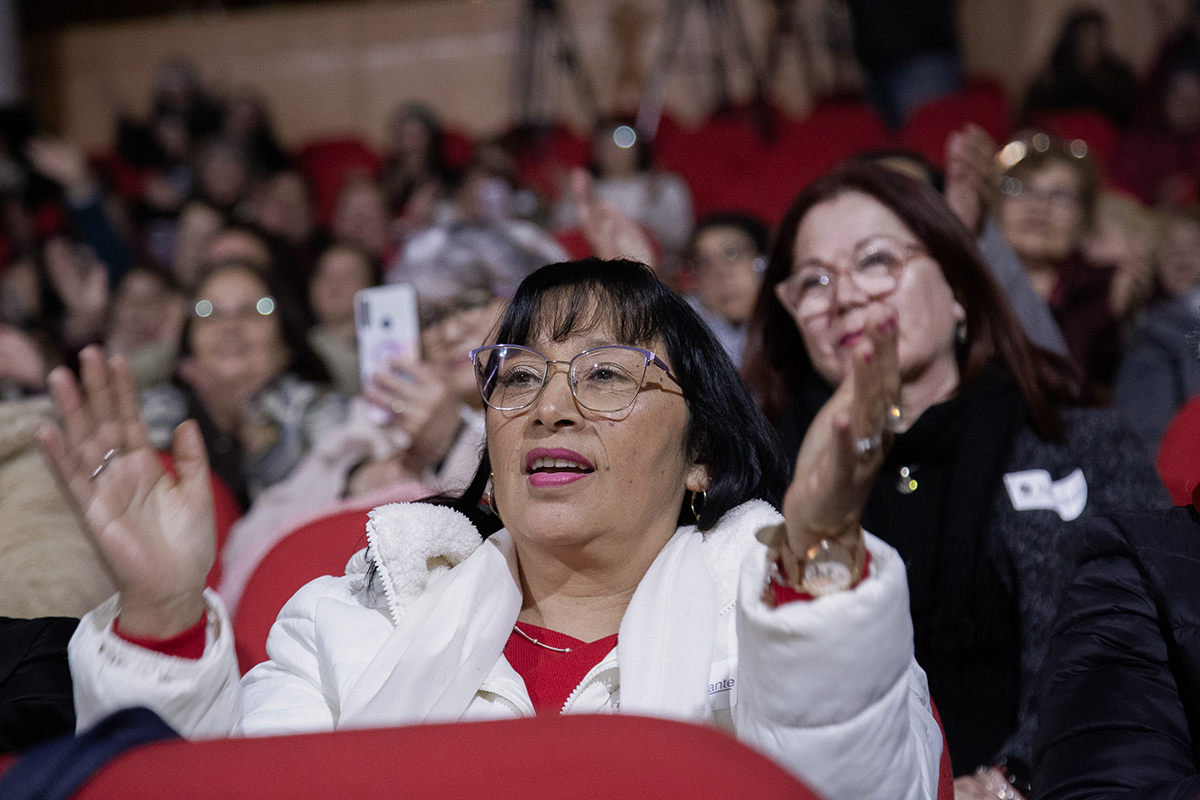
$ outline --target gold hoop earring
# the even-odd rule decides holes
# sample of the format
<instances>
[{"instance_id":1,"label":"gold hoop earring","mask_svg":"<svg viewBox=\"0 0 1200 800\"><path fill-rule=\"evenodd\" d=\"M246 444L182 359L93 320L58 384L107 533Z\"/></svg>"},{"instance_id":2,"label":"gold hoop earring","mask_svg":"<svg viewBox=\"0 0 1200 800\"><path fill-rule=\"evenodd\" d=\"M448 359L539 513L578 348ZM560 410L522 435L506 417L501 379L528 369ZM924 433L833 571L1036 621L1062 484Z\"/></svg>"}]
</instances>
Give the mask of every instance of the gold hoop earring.
<instances>
[{"instance_id":1,"label":"gold hoop earring","mask_svg":"<svg viewBox=\"0 0 1200 800\"><path fill-rule=\"evenodd\" d=\"M697 509L696 501L698 495L700 498L700 508L703 510L706 500L707 495L706 490L701 490L700 492L692 491L690 506L691 510L696 522L699 522L701 514Z\"/></svg>"},{"instance_id":2,"label":"gold hoop earring","mask_svg":"<svg viewBox=\"0 0 1200 800\"><path fill-rule=\"evenodd\" d=\"M493 483L494 479L494 475L490 472L488 482L488 488L485 495L487 505L492 514L498 517L500 516L495 504L494 493L494 487Z\"/></svg>"}]
</instances>

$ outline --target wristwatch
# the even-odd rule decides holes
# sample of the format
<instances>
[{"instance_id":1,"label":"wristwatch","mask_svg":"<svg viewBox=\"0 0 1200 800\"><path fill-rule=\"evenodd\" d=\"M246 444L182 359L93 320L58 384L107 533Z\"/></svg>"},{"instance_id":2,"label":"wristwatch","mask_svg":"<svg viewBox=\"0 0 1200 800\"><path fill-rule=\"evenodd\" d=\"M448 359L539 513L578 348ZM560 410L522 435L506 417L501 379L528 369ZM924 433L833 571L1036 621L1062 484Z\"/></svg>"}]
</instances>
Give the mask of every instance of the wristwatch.
<instances>
[{"instance_id":1,"label":"wristwatch","mask_svg":"<svg viewBox=\"0 0 1200 800\"><path fill-rule=\"evenodd\" d=\"M803 568L801 589L814 597L821 597L850 589L854 580L854 561L849 551L828 539L822 539L819 543L806 551L806 561Z\"/></svg>"}]
</instances>

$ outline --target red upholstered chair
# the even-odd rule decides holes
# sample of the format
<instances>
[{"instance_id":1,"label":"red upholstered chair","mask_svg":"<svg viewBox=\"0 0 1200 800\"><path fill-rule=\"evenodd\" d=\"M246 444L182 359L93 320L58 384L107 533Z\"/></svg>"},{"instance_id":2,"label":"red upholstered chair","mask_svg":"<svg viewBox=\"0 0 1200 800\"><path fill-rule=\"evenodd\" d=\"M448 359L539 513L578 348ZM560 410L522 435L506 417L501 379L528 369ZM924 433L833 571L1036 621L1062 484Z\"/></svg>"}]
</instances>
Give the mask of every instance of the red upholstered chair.
<instances>
[{"instance_id":1,"label":"red upholstered chair","mask_svg":"<svg viewBox=\"0 0 1200 800\"><path fill-rule=\"evenodd\" d=\"M326 226L331 222L337 197L348 174L356 171L375 176L383 163L380 156L364 142L354 137L320 139L306 144L296 152L296 161L300 168L310 179L314 193L314 206L318 220Z\"/></svg>"},{"instance_id":2,"label":"red upholstered chair","mask_svg":"<svg viewBox=\"0 0 1200 800\"><path fill-rule=\"evenodd\" d=\"M1184 505L1196 502L1200 505L1200 497L1194 497L1200 490L1200 395L1193 398L1179 410L1164 435L1156 461L1159 473L1175 504Z\"/></svg>"},{"instance_id":3,"label":"red upholstered chair","mask_svg":"<svg viewBox=\"0 0 1200 800\"><path fill-rule=\"evenodd\" d=\"M514 154L518 180L552 202L557 199L569 171L576 167L588 167L591 159L591 145L589 137L557 122L543 129L532 131L515 129L508 132L505 137Z\"/></svg>"},{"instance_id":4,"label":"red upholstered chair","mask_svg":"<svg viewBox=\"0 0 1200 800\"><path fill-rule=\"evenodd\" d=\"M920 153L940 168L945 168L945 144L949 134L970 123L976 123L998 142L1003 142L1010 132L1011 124L1006 95L998 84L984 80L977 80L969 83L963 92L934 99L917 109L901 131L900 138L902 146Z\"/></svg>"},{"instance_id":5,"label":"red upholstered chair","mask_svg":"<svg viewBox=\"0 0 1200 800\"><path fill-rule=\"evenodd\" d=\"M574 797L643 799L668 797L815 800L818 796L772 761L717 729L669 721L629 716L568 715L515 720L337 732L299 736L157 743L132 750L105 767L75 795L77 800L108 798L300 798L435 798L480 797L504 800Z\"/></svg>"},{"instance_id":6,"label":"red upholstered chair","mask_svg":"<svg viewBox=\"0 0 1200 800\"><path fill-rule=\"evenodd\" d=\"M738 207L731 199L736 192L733 187L752 176L762 175L762 163L769 146L751 108L739 108L711 117L696 128L685 128L668 116L663 117L653 144L656 164L660 168L680 175L689 184L695 216L700 217L712 212Z\"/></svg>"},{"instance_id":7,"label":"red upholstered chair","mask_svg":"<svg viewBox=\"0 0 1200 800\"><path fill-rule=\"evenodd\" d=\"M778 223L799 191L841 161L862 152L881 148L889 144L889 136L879 116L866 104L858 102L830 102L818 106L807 116L798 120L782 119L776 129L776 137L767 142L763 154L751 168L739 174L730 186L727 206L755 214L773 225Z\"/></svg>"},{"instance_id":8,"label":"red upholstered chair","mask_svg":"<svg viewBox=\"0 0 1200 800\"><path fill-rule=\"evenodd\" d=\"M1089 152L1105 174L1109 173L1118 147L1119 133L1111 121L1101 113L1088 109L1072 109L1038 113L1032 121L1039 126L1067 141L1081 139L1087 144Z\"/></svg>"},{"instance_id":9,"label":"red upholstered chair","mask_svg":"<svg viewBox=\"0 0 1200 800\"><path fill-rule=\"evenodd\" d=\"M280 610L296 591L313 579L325 575L342 575L347 562L353 554L367 545L365 532L369 508L362 507L339 511L304 524L279 541L264 557L246 583L233 622L236 651L242 673L266 659L265 645L268 633Z\"/></svg>"},{"instance_id":10,"label":"red upholstered chair","mask_svg":"<svg viewBox=\"0 0 1200 800\"><path fill-rule=\"evenodd\" d=\"M453 170L458 171L464 170L469 164L474 154L475 142L467 133L455 128L443 128L443 143L442 147L446 166Z\"/></svg>"}]
</instances>

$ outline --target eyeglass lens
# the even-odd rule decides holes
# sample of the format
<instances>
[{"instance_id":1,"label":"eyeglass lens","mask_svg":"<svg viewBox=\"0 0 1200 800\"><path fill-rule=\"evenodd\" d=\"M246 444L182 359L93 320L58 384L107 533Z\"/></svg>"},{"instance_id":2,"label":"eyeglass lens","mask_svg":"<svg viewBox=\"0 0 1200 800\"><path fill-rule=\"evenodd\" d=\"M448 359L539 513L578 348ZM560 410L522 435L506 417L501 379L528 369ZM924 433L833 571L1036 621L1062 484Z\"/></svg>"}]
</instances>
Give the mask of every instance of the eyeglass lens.
<instances>
[{"instance_id":1,"label":"eyeglass lens","mask_svg":"<svg viewBox=\"0 0 1200 800\"><path fill-rule=\"evenodd\" d=\"M885 238L871 241L854 252L845 271L863 292L873 297L890 293L897 285L899 271L918 248L890 239ZM780 296L784 303L802 315L822 313L830 308L841 267L831 264L814 262L807 264L780 285Z\"/></svg>"},{"instance_id":2,"label":"eyeglass lens","mask_svg":"<svg viewBox=\"0 0 1200 800\"><path fill-rule=\"evenodd\" d=\"M631 404L641 388L648 362L646 354L637 349L621 346L608 346L585 351L569 361L568 378L573 394L581 406L593 411L610 412L622 410ZM540 353L524 347L499 345L480 349L474 357L477 384L486 405L498 410L516 410L534 404L548 380L549 364L564 362L546 360Z\"/></svg>"}]
</instances>

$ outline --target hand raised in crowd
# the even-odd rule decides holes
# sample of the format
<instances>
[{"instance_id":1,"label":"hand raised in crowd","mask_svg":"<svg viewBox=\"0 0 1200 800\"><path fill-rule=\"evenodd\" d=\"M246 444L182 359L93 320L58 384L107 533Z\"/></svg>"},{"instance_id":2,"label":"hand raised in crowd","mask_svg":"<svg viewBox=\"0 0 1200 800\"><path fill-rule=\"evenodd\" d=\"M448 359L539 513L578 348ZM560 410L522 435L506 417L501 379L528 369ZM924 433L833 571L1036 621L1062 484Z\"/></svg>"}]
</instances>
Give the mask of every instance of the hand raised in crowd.
<instances>
[{"instance_id":1,"label":"hand raised in crowd","mask_svg":"<svg viewBox=\"0 0 1200 800\"><path fill-rule=\"evenodd\" d=\"M142 421L131 372L121 355L108 360L94 345L80 352L82 387L67 368L54 369L49 380L63 427L46 426L38 431L39 443L56 476L84 522L84 528L120 594L120 627L129 635L168 638L195 624L204 614L203 586L215 557L213 504L206 452L197 422L189 419L175 431L172 452L178 479L165 472Z\"/></svg>"},{"instance_id":2,"label":"hand raised in crowd","mask_svg":"<svg viewBox=\"0 0 1200 800\"><path fill-rule=\"evenodd\" d=\"M48 136L36 136L29 140L25 149L26 155L35 169L44 176L58 183L71 199L87 199L97 187L82 148L70 141Z\"/></svg>"},{"instance_id":3,"label":"hand raised in crowd","mask_svg":"<svg viewBox=\"0 0 1200 800\"><path fill-rule=\"evenodd\" d=\"M604 259L628 258L657 268L655 249L646 231L612 204L601 199L595 190L591 175L580 167L572 171L569 181L571 194L577 209L579 224L595 255Z\"/></svg>"},{"instance_id":4,"label":"hand raised in crowd","mask_svg":"<svg viewBox=\"0 0 1200 800\"><path fill-rule=\"evenodd\" d=\"M866 311L862 340L851 350L848 376L817 415L801 446L793 479L785 495L783 506L787 532L787 549L799 556L826 539L849 552L858 568L864 563L865 549L860 522L862 512L890 444L900 401L900 381L897 350L898 333L894 311L879 304ZM799 568L797 558L782 559L790 572ZM788 574L794 585L799 583L799 574Z\"/></svg>"},{"instance_id":5,"label":"hand raised in crowd","mask_svg":"<svg viewBox=\"0 0 1200 800\"><path fill-rule=\"evenodd\" d=\"M108 272L105 266L88 247L74 244L65 238L58 237L48 241L44 247L46 269L51 282L67 310L62 335L68 344L81 345L97 339L102 334L109 297Z\"/></svg>"},{"instance_id":6,"label":"hand raised in crowd","mask_svg":"<svg viewBox=\"0 0 1200 800\"><path fill-rule=\"evenodd\" d=\"M996 144L987 132L976 124L968 124L962 129L951 133L947 140L946 155L945 198L955 214L975 236L980 232L985 216L993 203L997 178L995 162Z\"/></svg>"},{"instance_id":7,"label":"hand raised in crowd","mask_svg":"<svg viewBox=\"0 0 1200 800\"><path fill-rule=\"evenodd\" d=\"M10 380L27 389L39 390L46 385L47 366L44 358L33 338L18 329L6 324L0 324L0 379Z\"/></svg>"}]
</instances>

